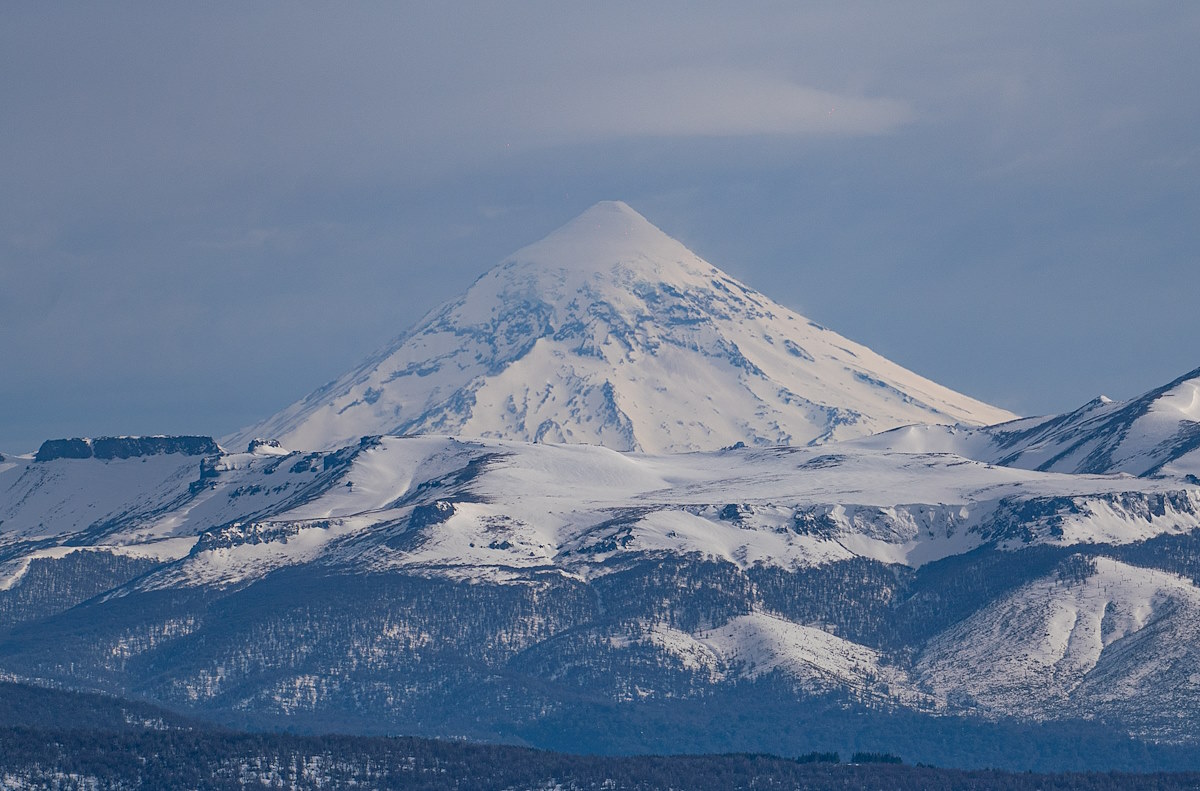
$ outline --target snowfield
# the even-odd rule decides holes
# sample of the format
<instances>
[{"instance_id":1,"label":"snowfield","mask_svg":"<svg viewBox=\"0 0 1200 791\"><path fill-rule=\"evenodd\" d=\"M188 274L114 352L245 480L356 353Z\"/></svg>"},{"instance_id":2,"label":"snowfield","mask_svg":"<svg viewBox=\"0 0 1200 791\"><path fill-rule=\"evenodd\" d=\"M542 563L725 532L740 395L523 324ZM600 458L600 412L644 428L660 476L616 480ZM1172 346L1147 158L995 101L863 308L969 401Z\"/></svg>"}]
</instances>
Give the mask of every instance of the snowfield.
<instances>
[{"instance_id":1,"label":"snowfield","mask_svg":"<svg viewBox=\"0 0 1200 791\"><path fill-rule=\"evenodd\" d=\"M189 555L154 576L152 584L227 585L256 578L283 566L311 562L376 569L418 568L457 576L504 576L514 569L553 569L585 578L621 554L675 553L725 560L743 568L762 564L794 569L858 557L915 567L986 545L1010 549L1034 545L1123 544L1200 528L1200 488L1175 479L1048 473L991 465L950 454L879 451L854 443L664 455L620 453L601 447L425 436L375 438L329 454L228 454L201 462L191 457L153 465L140 459L27 461L0 474L0 486L15 497L5 503L4 540L16 565L88 536L88 545L131 548L204 537ZM125 496L138 507L119 510L113 503Z\"/></svg>"}]
</instances>

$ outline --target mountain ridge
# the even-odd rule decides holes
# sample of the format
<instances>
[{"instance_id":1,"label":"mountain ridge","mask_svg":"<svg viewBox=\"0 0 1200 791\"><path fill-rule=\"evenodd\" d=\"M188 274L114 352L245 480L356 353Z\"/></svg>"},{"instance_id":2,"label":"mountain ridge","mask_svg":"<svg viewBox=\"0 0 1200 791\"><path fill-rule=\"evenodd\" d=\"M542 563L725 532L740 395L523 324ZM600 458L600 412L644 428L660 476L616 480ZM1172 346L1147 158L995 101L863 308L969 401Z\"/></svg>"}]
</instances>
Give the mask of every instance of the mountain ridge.
<instances>
[{"instance_id":1,"label":"mountain ridge","mask_svg":"<svg viewBox=\"0 0 1200 791\"><path fill-rule=\"evenodd\" d=\"M587 445L431 435L365 437L335 451L298 451L256 442L246 452L114 454L112 458L18 458L0 466L0 668L10 677L129 695L243 726L321 728L523 740L550 748L643 750L645 722L689 723L720 700L722 727L666 732L657 744L727 750L804 744L804 721L819 729L850 716L874 728L921 727L932 744L961 727L1073 732L1085 720L1104 725L1089 738L1194 746L1200 715L1196 624L1200 606L1200 484L1168 465L1151 476L1044 471L967 458L999 430L1037 428L1044 418L987 428L913 427L850 441L653 455ZM1191 414L1187 375L1134 401L1136 414L1172 416L1137 435L1155 447ZM1098 403L1083 411L1122 414L1126 405ZM161 438L148 449L175 447L175 438Z\"/></svg>"},{"instance_id":2,"label":"mountain ridge","mask_svg":"<svg viewBox=\"0 0 1200 791\"><path fill-rule=\"evenodd\" d=\"M1200 687L1190 681L1200 600L1200 488L1181 479L1056 473L997 466L951 454L880 451L854 442L649 456L593 446L431 436L369 437L332 453L274 449L196 458L179 454L18 462L0 475L0 668L13 676L132 695L199 714L268 727L339 720L346 728L494 737L539 732L539 744L557 744L550 733L586 700L601 732L645 711L684 712L714 698L776 700L781 725L830 694L885 716L1009 718L1028 724L1096 717L1135 738L1191 745L1200 715ZM1047 681L1019 694L1026 673L1043 673ZM728 749L741 730L703 743ZM1004 659L980 670L983 655Z\"/></svg>"},{"instance_id":3,"label":"mountain ridge","mask_svg":"<svg viewBox=\"0 0 1200 791\"><path fill-rule=\"evenodd\" d=\"M1145 477L1165 476L1170 477L1200 476L1200 368L1194 369L1167 383L1123 402L1100 396L1074 410L1056 415L1024 418L979 428L949 428L938 426L908 426L857 441L875 448L904 452L938 451L955 453L971 459L1023 469L1076 474L1123 474Z\"/></svg>"}]
</instances>

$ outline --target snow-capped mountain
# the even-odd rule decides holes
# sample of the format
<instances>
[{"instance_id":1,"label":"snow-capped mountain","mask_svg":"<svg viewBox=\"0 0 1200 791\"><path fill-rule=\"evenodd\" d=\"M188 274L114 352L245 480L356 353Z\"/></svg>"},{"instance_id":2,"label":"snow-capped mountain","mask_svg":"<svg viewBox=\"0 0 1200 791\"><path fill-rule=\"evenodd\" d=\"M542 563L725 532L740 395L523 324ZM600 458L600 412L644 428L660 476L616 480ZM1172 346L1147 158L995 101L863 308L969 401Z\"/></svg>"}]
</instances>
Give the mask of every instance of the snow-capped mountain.
<instances>
[{"instance_id":1,"label":"snow-capped mountain","mask_svg":"<svg viewBox=\"0 0 1200 791\"><path fill-rule=\"evenodd\" d=\"M1129 401L1115 402L1102 396L1067 414L1022 419L982 428L927 426L909 426L862 440L863 446L909 452L940 451L1007 466L1044 471L1091 474L1124 473L1137 476L1200 476L1200 369L1195 370Z\"/></svg>"},{"instance_id":2,"label":"snow-capped mountain","mask_svg":"<svg viewBox=\"0 0 1200 791\"><path fill-rule=\"evenodd\" d=\"M240 726L467 737L588 751L771 751L790 754L855 745L901 751L913 760L955 762L950 743L1035 745L1053 768L1139 767L1164 743L1198 767L1200 559L1200 370L1123 404L1100 399L1064 416L1018 419L929 382L774 303L701 260L621 203L603 203L495 268L350 374L221 446L208 437L116 437L49 440L34 454L0 458L0 677L136 697ZM1001 752L987 761L1027 769Z\"/></svg>"},{"instance_id":3,"label":"snow-capped mountain","mask_svg":"<svg viewBox=\"0 0 1200 791\"><path fill-rule=\"evenodd\" d=\"M911 423L992 424L1014 416L939 386L810 321L723 273L659 230L622 202L604 202L485 273L464 295L440 307L356 369L267 420L225 440L228 448L244 448L253 437L271 437L292 448L327 449L350 443L365 435L435 433L544 442L597 444L619 450L658 452L709 450L742 442L751 445L796 444L859 436Z\"/></svg>"}]
</instances>

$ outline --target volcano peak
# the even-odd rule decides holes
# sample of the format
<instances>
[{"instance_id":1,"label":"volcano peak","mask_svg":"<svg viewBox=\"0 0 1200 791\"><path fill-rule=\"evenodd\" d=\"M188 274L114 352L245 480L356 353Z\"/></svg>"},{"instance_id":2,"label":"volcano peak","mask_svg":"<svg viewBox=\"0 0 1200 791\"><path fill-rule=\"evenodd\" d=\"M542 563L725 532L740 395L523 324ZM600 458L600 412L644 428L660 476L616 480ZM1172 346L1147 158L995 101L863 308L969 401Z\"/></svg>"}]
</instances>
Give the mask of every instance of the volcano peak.
<instances>
[{"instance_id":1,"label":"volcano peak","mask_svg":"<svg viewBox=\"0 0 1200 791\"><path fill-rule=\"evenodd\" d=\"M243 445L254 437L270 437L292 448L316 449L340 446L374 434L439 434L602 445L621 451L670 452L713 449L744 442L749 445L801 444L859 436L911 423L996 423L1013 416L935 384L804 318L710 265L620 201L596 204L545 238L514 253L481 277L464 295L443 305L357 369L264 422L226 440L229 445Z\"/></svg>"},{"instance_id":2,"label":"volcano peak","mask_svg":"<svg viewBox=\"0 0 1200 791\"><path fill-rule=\"evenodd\" d=\"M542 239L515 252L506 261L552 269L580 272L607 272L618 266L628 271L641 272L648 276L662 276L667 269L682 265L694 270L699 259L682 244L665 233L625 203L620 201L602 201L594 205Z\"/></svg>"}]
</instances>

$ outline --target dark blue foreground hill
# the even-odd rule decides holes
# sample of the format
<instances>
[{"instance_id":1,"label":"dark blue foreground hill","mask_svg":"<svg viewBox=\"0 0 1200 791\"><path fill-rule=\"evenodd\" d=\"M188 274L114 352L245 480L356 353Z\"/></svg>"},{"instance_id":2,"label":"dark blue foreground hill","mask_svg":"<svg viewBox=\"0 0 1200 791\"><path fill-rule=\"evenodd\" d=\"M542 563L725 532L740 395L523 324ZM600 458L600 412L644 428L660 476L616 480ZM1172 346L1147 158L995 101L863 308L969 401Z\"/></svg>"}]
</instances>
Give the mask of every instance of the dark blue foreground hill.
<instances>
[{"instance_id":1,"label":"dark blue foreground hill","mask_svg":"<svg viewBox=\"0 0 1200 791\"><path fill-rule=\"evenodd\" d=\"M0 683L0 771L5 788L108 789L149 788L184 788L213 791L257 785L305 790L356 786L376 789L501 791L526 788L662 790L805 789L813 791L858 789L1012 791L1141 791L1173 791L1200 787L1200 773L1131 774L1109 773L1039 774L955 770L903 765L890 753L859 753L859 765L840 764L837 753L810 754L792 759L761 754L613 757L572 755L507 746L406 738L311 736L227 731L180 718L152 706L112 698ZM31 716L45 725L30 727Z\"/></svg>"}]
</instances>

